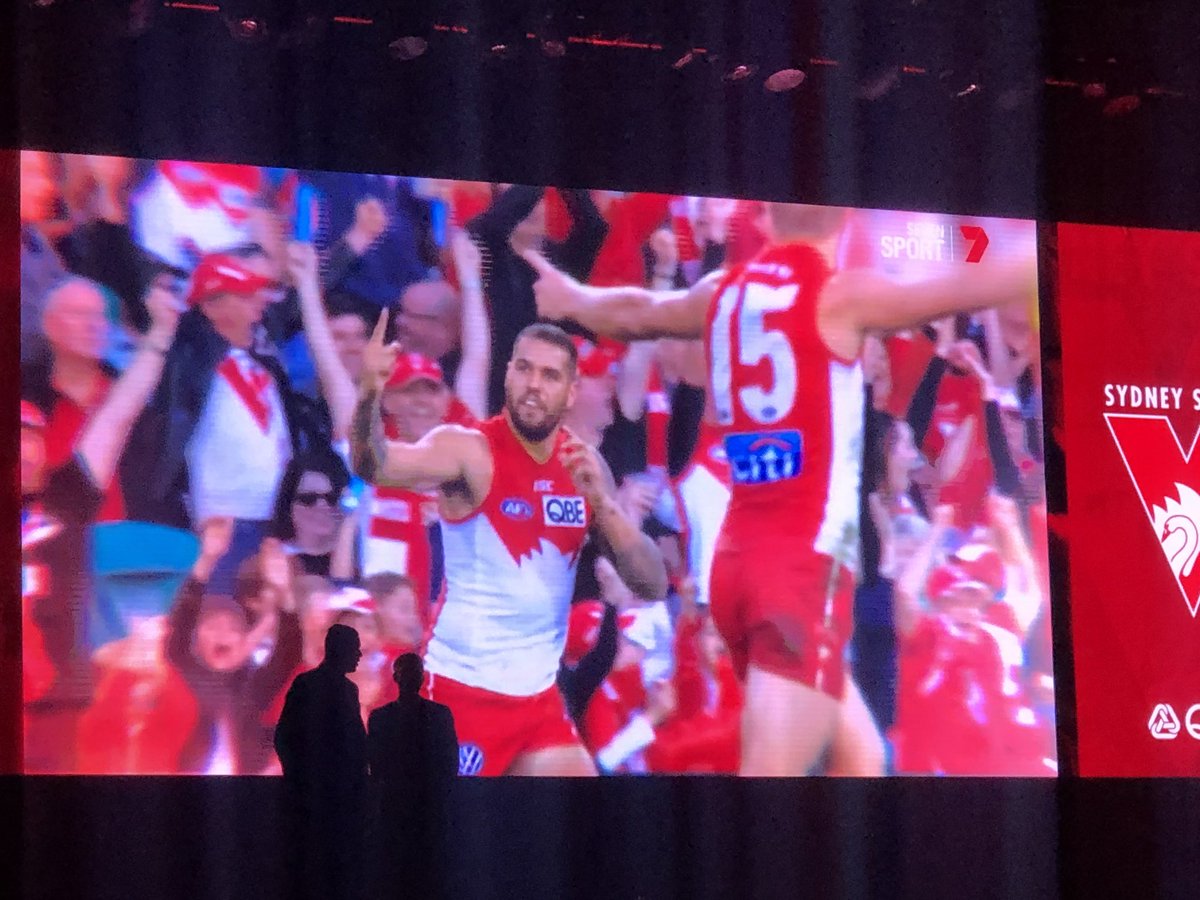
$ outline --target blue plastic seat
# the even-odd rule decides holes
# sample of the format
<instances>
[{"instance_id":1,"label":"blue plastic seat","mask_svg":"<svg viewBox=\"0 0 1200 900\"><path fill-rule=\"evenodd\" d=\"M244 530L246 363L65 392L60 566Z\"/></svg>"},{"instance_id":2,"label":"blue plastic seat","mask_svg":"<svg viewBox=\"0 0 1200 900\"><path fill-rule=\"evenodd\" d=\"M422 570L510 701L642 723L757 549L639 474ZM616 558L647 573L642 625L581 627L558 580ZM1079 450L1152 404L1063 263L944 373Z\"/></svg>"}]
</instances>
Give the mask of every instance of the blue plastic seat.
<instances>
[{"instance_id":1,"label":"blue plastic seat","mask_svg":"<svg viewBox=\"0 0 1200 900\"><path fill-rule=\"evenodd\" d=\"M93 649L105 643L128 636L131 619L166 614L199 553L199 540L190 532L155 524L139 522L110 522L92 526L93 566L96 587L95 598L87 616L89 642Z\"/></svg>"}]
</instances>

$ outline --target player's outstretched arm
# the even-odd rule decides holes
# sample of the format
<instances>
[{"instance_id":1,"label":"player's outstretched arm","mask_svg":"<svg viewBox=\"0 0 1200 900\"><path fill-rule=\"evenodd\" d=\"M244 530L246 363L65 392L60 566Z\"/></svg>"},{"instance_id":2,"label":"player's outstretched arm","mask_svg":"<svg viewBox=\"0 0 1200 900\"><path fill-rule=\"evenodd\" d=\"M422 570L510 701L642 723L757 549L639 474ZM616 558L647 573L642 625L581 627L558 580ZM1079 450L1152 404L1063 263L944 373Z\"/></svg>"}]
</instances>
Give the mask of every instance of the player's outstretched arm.
<instances>
[{"instance_id":1,"label":"player's outstretched arm","mask_svg":"<svg viewBox=\"0 0 1200 900\"><path fill-rule=\"evenodd\" d=\"M539 275L534 288L539 316L551 320L570 320L595 334L623 341L642 340L670 337L690 339L702 337L709 303L719 277L715 272L686 291L653 291L638 287L600 288L584 285L557 269L538 252L530 250L521 254Z\"/></svg>"},{"instance_id":2,"label":"player's outstretched arm","mask_svg":"<svg viewBox=\"0 0 1200 900\"><path fill-rule=\"evenodd\" d=\"M666 566L661 553L651 537L640 530L640 523L630 518L618 502L615 481L607 465L597 451L572 435L560 451L564 463L570 472L577 488L584 496L594 515L595 532L602 544L604 553L612 562L619 576L635 595L645 600L659 600L665 597L668 584Z\"/></svg>"},{"instance_id":3,"label":"player's outstretched arm","mask_svg":"<svg viewBox=\"0 0 1200 900\"><path fill-rule=\"evenodd\" d=\"M827 286L822 302L819 324L828 341L832 335L838 345L832 348L848 356L856 356L862 333L873 331L891 331L915 327L956 312L970 312L1027 300L1036 288L1036 258L1033 253L1016 252L1007 254L996 253L989 261L961 267L956 274L903 285L870 270L851 270L836 274Z\"/></svg>"},{"instance_id":4,"label":"player's outstretched arm","mask_svg":"<svg viewBox=\"0 0 1200 900\"><path fill-rule=\"evenodd\" d=\"M386 309L380 317L364 353L364 366L350 430L351 462L356 474L371 484L421 488L448 483L463 477L477 443L477 433L458 426L449 425L437 427L416 443L388 441L384 433L380 404L382 388L394 368L398 349L395 343L385 345L383 340L387 319Z\"/></svg>"}]
</instances>

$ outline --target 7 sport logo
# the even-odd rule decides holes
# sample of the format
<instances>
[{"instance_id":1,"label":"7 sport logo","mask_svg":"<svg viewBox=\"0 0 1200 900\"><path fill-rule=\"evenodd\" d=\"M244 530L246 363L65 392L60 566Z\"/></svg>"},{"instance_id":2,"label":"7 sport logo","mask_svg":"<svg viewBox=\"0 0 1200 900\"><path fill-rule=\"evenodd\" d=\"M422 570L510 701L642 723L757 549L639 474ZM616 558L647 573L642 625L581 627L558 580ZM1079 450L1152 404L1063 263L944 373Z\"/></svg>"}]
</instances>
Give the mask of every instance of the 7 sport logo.
<instances>
[{"instance_id":1,"label":"7 sport logo","mask_svg":"<svg viewBox=\"0 0 1200 900\"><path fill-rule=\"evenodd\" d=\"M1171 421L1164 416L1106 413L1105 418L1168 565L1193 618L1200 612L1200 495L1200 454L1194 453L1200 436L1200 428L1186 450L1182 444Z\"/></svg>"}]
</instances>

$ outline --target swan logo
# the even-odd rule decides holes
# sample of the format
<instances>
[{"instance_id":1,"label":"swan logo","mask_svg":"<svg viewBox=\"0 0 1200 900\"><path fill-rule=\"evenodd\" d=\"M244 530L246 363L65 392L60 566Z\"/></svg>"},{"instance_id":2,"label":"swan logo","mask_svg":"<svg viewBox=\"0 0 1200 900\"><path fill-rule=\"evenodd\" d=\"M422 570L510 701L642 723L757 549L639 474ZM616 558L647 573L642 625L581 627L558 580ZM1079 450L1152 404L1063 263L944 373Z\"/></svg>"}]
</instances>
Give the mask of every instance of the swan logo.
<instances>
[{"instance_id":1,"label":"swan logo","mask_svg":"<svg viewBox=\"0 0 1200 900\"><path fill-rule=\"evenodd\" d=\"M1200 453L1195 452L1200 436L1200 429L1185 451L1171 421L1164 416L1122 414L1109 413L1105 418L1171 572L1193 617L1200 613L1200 495L1194 486L1200 486Z\"/></svg>"}]
</instances>

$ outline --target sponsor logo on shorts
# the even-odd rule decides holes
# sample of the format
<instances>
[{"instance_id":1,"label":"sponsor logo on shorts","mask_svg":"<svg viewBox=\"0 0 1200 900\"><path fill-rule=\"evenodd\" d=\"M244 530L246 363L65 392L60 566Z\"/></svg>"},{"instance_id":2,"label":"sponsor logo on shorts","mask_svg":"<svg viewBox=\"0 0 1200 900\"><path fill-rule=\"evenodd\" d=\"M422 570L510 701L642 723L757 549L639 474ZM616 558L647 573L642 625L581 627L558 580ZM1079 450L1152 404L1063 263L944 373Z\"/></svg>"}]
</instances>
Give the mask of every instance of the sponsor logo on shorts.
<instances>
[{"instance_id":1,"label":"sponsor logo on shorts","mask_svg":"<svg viewBox=\"0 0 1200 900\"><path fill-rule=\"evenodd\" d=\"M587 515L586 504L582 496L569 496L547 495L542 497L543 514L546 525L560 527L585 528L587 523Z\"/></svg>"},{"instance_id":2,"label":"sponsor logo on shorts","mask_svg":"<svg viewBox=\"0 0 1200 900\"><path fill-rule=\"evenodd\" d=\"M478 775L484 764L484 754L479 746L469 743L459 745L459 764L458 771L460 776L471 776Z\"/></svg>"},{"instance_id":3,"label":"sponsor logo on shorts","mask_svg":"<svg viewBox=\"0 0 1200 900\"><path fill-rule=\"evenodd\" d=\"M802 470L803 455L801 434L797 431L756 432L726 435L724 445L731 469L731 476L734 483L743 484L760 484L773 483L798 477Z\"/></svg>"},{"instance_id":4,"label":"sponsor logo on shorts","mask_svg":"<svg viewBox=\"0 0 1200 900\"><path fill-rule=\"evenodd\" d=\"M513 520L524 521L530 519L534 513L532 507L528 502L521 498L507 498L500 504L500 509L503 515Z\"/></svg>"}]
</instances>

